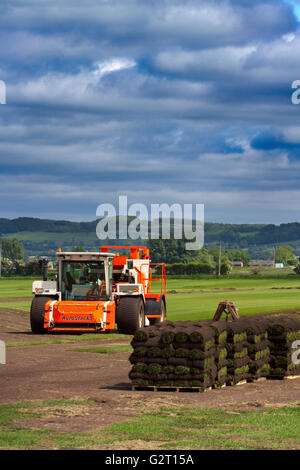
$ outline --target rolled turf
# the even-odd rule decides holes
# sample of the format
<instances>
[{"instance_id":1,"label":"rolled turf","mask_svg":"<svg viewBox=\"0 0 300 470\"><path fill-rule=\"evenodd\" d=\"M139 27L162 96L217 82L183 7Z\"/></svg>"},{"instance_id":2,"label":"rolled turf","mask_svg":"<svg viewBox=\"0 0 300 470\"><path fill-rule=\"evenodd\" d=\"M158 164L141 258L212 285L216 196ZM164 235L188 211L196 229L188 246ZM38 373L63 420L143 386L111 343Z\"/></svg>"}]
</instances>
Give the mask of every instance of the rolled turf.
<instances>
[{"instance_id":1,"label":"rolled turf","mask_svg":"<svg viewBox=\"0 0 300 470\"><path fill-rule=\"evenodd\" d=\"M219 386L227 382L236 383L247 378L256 379L265 376L281 377L288 375L300 374L300 365L293 362L292 347L294 341L300 339L300 315L280 315L264 314L243 317L233 321L229 321L222 319L216 322L208 320L196 322L192 321L172 322L168 321L137 330L131 342L133 350L129 358L132 366L129 376L134 385L146 386L150 385L170 387L196 387L202 390L213 385Z\"/></svg>"}]
</instances>

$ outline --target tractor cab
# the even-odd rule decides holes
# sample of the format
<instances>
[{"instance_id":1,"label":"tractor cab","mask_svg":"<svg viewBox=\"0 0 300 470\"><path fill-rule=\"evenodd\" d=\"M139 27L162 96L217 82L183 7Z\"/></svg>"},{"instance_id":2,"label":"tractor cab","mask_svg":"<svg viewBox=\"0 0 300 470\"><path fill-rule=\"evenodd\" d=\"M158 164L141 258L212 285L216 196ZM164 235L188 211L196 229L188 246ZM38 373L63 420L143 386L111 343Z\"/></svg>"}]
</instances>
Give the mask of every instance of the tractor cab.
<instances>
[{"instance_id":1,"label":"tractor cab","mask_svg":"<svg viewBox=\"0 0 300 470\"><path fill-rule=\"evenodd\" d=\"M70 255L66 253L58 257L59 261L59 266L58 289L62 300L74 300L78 301L95 300L109 300L111 297L111 281L112 263L109 256L102 256L89 254L89 256L77 253Z\"/></svg>"}]
</instances>

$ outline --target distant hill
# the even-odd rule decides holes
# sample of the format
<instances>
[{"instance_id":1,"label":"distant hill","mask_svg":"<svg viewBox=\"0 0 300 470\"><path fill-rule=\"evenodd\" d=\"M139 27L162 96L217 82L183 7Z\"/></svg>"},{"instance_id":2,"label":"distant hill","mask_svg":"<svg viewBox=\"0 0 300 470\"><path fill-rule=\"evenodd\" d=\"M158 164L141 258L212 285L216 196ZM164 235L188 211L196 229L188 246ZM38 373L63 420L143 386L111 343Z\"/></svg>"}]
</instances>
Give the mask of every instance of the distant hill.
<instances>
[{"instance_id":1,"label":"distant hill","mask_svg":"<svg viewBox=\"0 0 300 470\"><path fill-rule=\"evenodd\" d=\"M97 221L87 222L73 222L62 220L58 220L42 219L25 217L21 217L16 219L10 219L0 218L0 233L5 234L15 233L22 232L48 232L65 233L84 232L88 232L95 231Z\"/></svg>"},{"instance_id":2,"label":"distant hill","mask_svg":"<svg viewBox=\"0 0 300 470\"><path fill-rule=\"evenodd\" d=\"M108 240L102 241L97 238L96 231L97 221L85 222L74 222L63 220L56 220L22 217L14 219L0 218L0 237L16 238L23 243L26 256L46 254L54 257L57 248L68 249L80 244L88 250L98 249L102 244L126 244L126 240ZM259 257L264 258L268 257L271 248L280 244L288 244L292 246L296 254L300 254L300 223L296 222L277 225L271 224L225 224L206 222L205 227L205 247L209 248L218 245L221 241L224 248L235 249L247 249L252 258ZM128 240L128 243L137 243ZM140 244L145 242L139 240Z\"/></svg>"}]
</instances>

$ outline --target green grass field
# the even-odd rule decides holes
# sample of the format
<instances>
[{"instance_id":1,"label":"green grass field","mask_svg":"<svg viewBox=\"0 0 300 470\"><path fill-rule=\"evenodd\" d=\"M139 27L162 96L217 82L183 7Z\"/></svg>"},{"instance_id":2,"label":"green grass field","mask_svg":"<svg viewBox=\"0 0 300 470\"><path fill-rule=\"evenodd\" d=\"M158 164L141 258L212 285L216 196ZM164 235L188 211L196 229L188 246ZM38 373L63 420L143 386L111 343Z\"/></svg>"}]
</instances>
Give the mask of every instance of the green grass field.
<instances>
[{"instance_id":1,"label":"green grass field","mask_svg":"<svg viewBox=\"0 0 300 470\"><path fill-rule=\"evenodd\" d=\"M300 449L299 431L300 407L267 408L253 411L180 408L159 408L153 413L142 413L140 416L99 429L95 428L87 432L60 432L43 428L43 418L65 416L84 415L95 412L95 408L89 409L97 404L89 399L73 399L68 400L53 400L22 402L0 405L0 449L36 449L40 448L57 449L88 449L107 448L118 449L121 443L126 442L130 449L138 440L140 448L167 449Z\"/></svg>"},{"instance_id":2,"label":"green grass field","mask_svg":"<svg viewBox=\"0 0 300 470\"><path fill-rule=\"evenodd\" d=\"M262 313L291 309L300 309L300 281L297 279L238 279L234 280L230 279L214 280L205 281L171 280L168 283L168 290L179 292L167 295L167 304L168 318L174 321L186 319L197 320L212 318L220 301L234 301L241 316Z\"/></svg>"},{"instance_id":3,"label":"green grass field","mask_svg":"<svg viewBox=\"0 0 300 470\"><path fill-rule=\"evenodd\" d=\"M245 315L292 309L300 309L300 277L293 275L284 275L280 276L265 276L213 277L196 279L192 278L176 279L168 279L167 286L167 311L168 319L175 321L180 320L198 320L212 318L220 301L234 301L241 315ZM0 299L10 298L29 297L29 301L1 302L0 307L4 307L30 311L30 304L32 279L2 279L0 281ZM154 291L158 289L158 285L153 285Z\"/></svg>"},{"instance_id":4,"label":"green grass field","mask_svg":"<svg viewBox=\"0 0 300 470\"><path fill-rule=\"evenodd\" d=\"M103 334L92 333L80 334L69 334L66 338L65 336L59 339L57 336L53 336L53 339L40 339L43 337L40 335L34 337L38 338L33 341L29 341L7 342L6 345L8 347L36 346L47 344L55 344L76 343L92 341L108 341L124 339L128 339L130 337L127 335L121 334L117 333ZM122 352L113 350L110 352ZM101 352L99 351L87 351L90 352ZM107 348L102 348L109 352ZM128 352L130 349L128 346Z\"/></svg>"},{"instance_id":5,"label":"green grass field","mask_svg":"<svg viewBox=\"0 0 300 470\"><path fill-rule=\"evenodd\" d=\"M45 428L43 424L48 417L55 421L56 417L72 416L76 413L89 413L89 408L100 405L87 398L70 400L52 400L11 403L0 405L0 449L38 449L42 448L57 449L118 449L121 443L131 449L138 442L139 448L166 449L300 449L299 427L300 417L300 406L256 409L250 411L238 410L191 408L159 408L154 412L142 412L136 417L99 429L95 428L87 432L62 432ZM175 278L168 279L167 290L167 303L168 319L176 321L187 319L197 320L212 318L219 302L223 300L235 301L241 315L300 308L300 277L296 276L240 276L179 279ZM30 311L30 304L32 279L2 279L0 281L0 299L28 297L29 301L1 302L0 307ZM85 334L61 339L55 337L31 342L7 343L9 347L63 343L74 343L81 341L129 338L125 335L111 334ZM86 346L71 350L81 353L112 354L131 350L129 345L119 345L90 347ZM93 407L91 414L96 413Z\"/></svg>"},{"instance_id":6,"label":"green grass field","mask_svg":"<svg viewBox=\"0 0 300 470\"><path fill-rule=\"evenodd\" d=\"M30 277L14 278L5 278L1 277L0 280L0 299L11 298L27 298L25 297L32 298L32 284L35 279Z\"/></svg>"}]
</instances>

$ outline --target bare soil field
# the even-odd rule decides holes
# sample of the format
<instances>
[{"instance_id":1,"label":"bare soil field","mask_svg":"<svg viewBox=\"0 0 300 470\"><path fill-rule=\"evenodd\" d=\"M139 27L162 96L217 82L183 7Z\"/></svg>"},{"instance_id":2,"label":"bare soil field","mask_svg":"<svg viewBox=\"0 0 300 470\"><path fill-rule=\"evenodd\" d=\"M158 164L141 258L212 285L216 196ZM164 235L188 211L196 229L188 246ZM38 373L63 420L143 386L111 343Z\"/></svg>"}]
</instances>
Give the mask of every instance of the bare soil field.
<instances>
[{"instance_id":1,"label":"bare soil field","mask_svg":"<svg viewBox=\"0 0 300 470\"><path fill-rule=\"evenodd\" d=\"M89 405L76 406L73 411L66 415L63 410L59 410L52 416L45 417L43 421L39 420L39 427L63 431L83 431L121 421L139 414L156 410L161 406L170 407L195 407L237 409L248 409L300 405L300 377L279 381L263 381L208 391L204 393L184 392L168 392L132 391L128 375L131 366L128 360L129 352L110 354L99 354L91 352L77 352L75 348L115 345L129 345L131 338L110 339L90 341L77 341L58 344L38 344L42 341L55 339L72 341L73 336L63 335L33 335L30 330L29 313L0 307L0 339L7 343L7 363L0 366L0 382L1 388L0 403L16 402L25 400L75 398L73 397L90 398L94 401ZM13 343L23 343L18 345Z\"/></svg>"}]
</instances>

